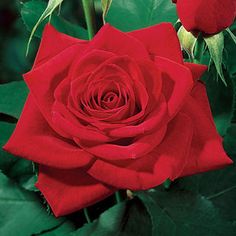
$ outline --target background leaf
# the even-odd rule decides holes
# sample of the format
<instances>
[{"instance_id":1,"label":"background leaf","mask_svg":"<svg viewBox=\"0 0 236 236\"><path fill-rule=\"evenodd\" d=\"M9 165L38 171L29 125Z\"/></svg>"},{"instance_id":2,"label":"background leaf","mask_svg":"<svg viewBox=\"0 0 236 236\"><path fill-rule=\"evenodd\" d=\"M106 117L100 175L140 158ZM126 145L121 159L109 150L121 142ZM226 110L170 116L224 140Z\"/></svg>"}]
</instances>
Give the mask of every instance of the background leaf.
<instances>
[{"instance_id":1,"label":"background leaf","mask_svg":"<svg viewBox=\"0 0 236 236\"><path fill-rule=\"evenodd\" d=\"M6 114L13 117L18 118L19 118L28 93L28 89L24 81L16 81L18 82L13 82L4 84L0 84L0 113Z\"/></svg>"},{"instance_id":2,"label":"background leaf","mask_svg":"<svg viewBox=\"0 0 236 236\"><path fill-rule=\"evenodd\" d=\"M48 215L40 202L40 199L33 193L23 190L1 173L0 174L0 220L0 235L15 236L17 231L17 236L28 236L39 233L43 231L48 230L57 226L61 224L66 219L60 218L57 219L51 215Z\"/></svg>"},{"instance_id":3,"label":"background leaf","mask_svg":"<svg viewBox=\"0 0 236 236\"><path fill-rule=\"evenodd\" d=\"M13 131L15 127L15 124L8 123L6 122L2 122L0 120L0 171L1 171L6 175L13 180L14 180L22 187L28 190L33 191L38 191L35 187L34 185L37 180L36 172L35 167L34 167L32 162L24 159L18 158L4 151L3 151L2 147L5 145Z\"/></svg>"},{"instance_id":4,"label":"background leaf","mask_svg":"<svg viewBox=\"0 0 236 236\"><path fill-rule=\"evenodd\" d=\"M225 76L225 79L228 86L226 87L223 83L219 82L216 81L215 76L216 78L216 73L215 68L211 67L209 71L204 75L204 79L203 79L205 83L207 88L207 92L213 116L217 129L221 136L225 136L227 128L230 126L233 112L233 99L234 93L231 79L229 76Z\"/></svg>"},{"instance_id":5,"label":"background leaf","mask_svg":"<svg viewBox=\"0 0 236 236\"><path fill-rule=\"evenodd\" d=\"M113 0L110 8L106 18L106 22L108 22L112 25L123 31L130 31L141 28L147 27L162 22L170 22L174 23L177 21L177 17L176 13L175 4L168 0Z\"/></svg>"},{"instance_id":6,"label":"background leaf","mask_svg":"<svg viewBox=\"0 0 236 236\"><path fill-rule=\"evenodd\" d=\"M153 225L152 230L152 235L185 236L193 235L194 236L205 235L210 236L233 235L236 229L234 225L222 217L219 211L210 200L201 195L195 194L191 192L177 189L177 192L173 188L169 191L160 190L160 187L159 190L155 190L137 193L137 195L142 201L146 207L151 217Z\"/></svg>"},{"instance_id":7,"label":"background leaf","mask_svg":"<svg viewBox=\"0 0 236 236\"><path fill-rule=\"evenodd\" d=\"M8 139L13 131L15 127L15 124L8 123L6 122L2 122L0 121L0 158L0 171L7 173L10 168L15 162L17 159L12 155L2 150L2 146L5 145Z\"/></svg>"},{"instance_id":8,"label":"background leaf","mask_svg":"<svg viewBox=\"0 0 236 236\"><path fill-rule=\"evenodd\" d=\"M127 201L120 203L109 209L100 215L98 219L91 223L86 225L77 231L72 233L71 236L81 236L79 235L88 236L112 236L110 235L119 236L128 236L132 235L139 236L150 235L151 231L150 219L144 207L141 202L137 199L133 199L132 201ZM141 227L136 228L141 225L143 226Z\"/></svg>"},{"instance_id":9,"label":"background leaf","mask_svg":"<svg viewBox=\"0 0 236 236\"><path fill-rule=\"evenodd\" d=\"M35 0L27 2L23 5L23 6L21 10L21 15L24 22L27 28L30 32L34 29L33 28L37 21L40 17L47 6L48 5L44 2L40 0ZM83 39L87 39L87 31L79 25L75 25L66 20L54 13L52 13L51 19L50 23L59 31L72 36L75 37ZM48 20L44 19L38 26L35 32L35 36L40 37L41 37L43 29L46 23L48 23Z\"/></svg>"}]
</instances>

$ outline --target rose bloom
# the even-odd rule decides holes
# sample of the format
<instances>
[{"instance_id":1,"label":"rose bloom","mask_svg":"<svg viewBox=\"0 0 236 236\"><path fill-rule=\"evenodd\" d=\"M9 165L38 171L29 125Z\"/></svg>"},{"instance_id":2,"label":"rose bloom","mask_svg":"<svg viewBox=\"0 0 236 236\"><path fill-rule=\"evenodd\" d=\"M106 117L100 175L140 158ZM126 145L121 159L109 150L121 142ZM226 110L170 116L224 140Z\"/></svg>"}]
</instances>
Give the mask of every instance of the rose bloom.
<instances>
[{"instance_id":1,"label":"rose bloom","mask_svg":"<svg viewBox=\"0 0 236 236\"><path fill-rule=\"evenodd\" d=\"M171 0L177 4L177 12L180 19L183 25L188 31L197 32L202 32L208 34L215 34L221 31L230 26L233 22L235 18L236 14L236 0Z\"/></svg>"},{"instance_id":2,"label":"rose bloom","mask_svg":"<svg viewBox=\"0 0 236 236\"><path fill-rule=\"evenodd\" d=\"M107 197L119 189L144 190L160 185L167 179L174 180L179 177L219 168L232 163L223 150L221 137L217 134L209 106L204 84L197 80L206 69L206 66L183 62L180 46L175 30L170 23L164 23L155 26L127 33L121 32L108 24L102 27L91 41L77 39L58 32L50 25L46 26L35 62L31 71L23 76L30 92L15 130L4 149L13 154L33 161L39 164L39 173L37 187L47 200L56 216L64 215L88 206Z\"/></svg>"}]
</instances>

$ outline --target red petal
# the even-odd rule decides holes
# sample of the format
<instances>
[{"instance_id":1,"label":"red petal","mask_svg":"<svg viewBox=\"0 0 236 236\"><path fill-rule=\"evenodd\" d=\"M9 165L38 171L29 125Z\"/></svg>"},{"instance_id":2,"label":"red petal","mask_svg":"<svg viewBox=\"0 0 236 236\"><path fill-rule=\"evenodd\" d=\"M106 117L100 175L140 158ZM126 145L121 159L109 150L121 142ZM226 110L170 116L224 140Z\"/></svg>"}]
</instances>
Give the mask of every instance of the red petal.
<instances>
[{"instance_id":1,"label":"red petal","mask_svg":"<svg viewBox=\"0 0 236 236\"><path fill-rule=\"evenodd\" d=\"M67 170L61 170L48 167L40 165L38 181L35 186L41 191L52 209L56 217L71 213L79 210L95 203L102 200L110 195L114 193L115 189L102 184L98 182L86 173L81 169Z\"/></svg>"},{"instance_id":2,"label":"red petal","mask_svg":"<svg viewBox=\"0 0 236 236\"><path fill-rule=\"evenodd\" d=\"M189 68L192 73L193 78L195 81L201 78L202 75L204 74L208 67L205 65L191 63L185 62L184 65Z\"/></svg>"},{"instance_id":3,"label":"red petal","mask_svg":"<svg viewBox=\"0 0 236 236\"><path fill-rule=\"evenodd\" d=\"M45 120L42 116L35 104L32 97L30 95L26 103L21 116L17 124L16 128L8 142L3 149L17 156L20 156L38 163L64 169L70 168L74 168L84 166L90 164L92 156L81 149L77 146L60 137L50 128Z\"/></svg>"},{"instance_id":4,"label":"red petal","mask_svg":"<svg viewBox=\"0 0 236 236\"><path fill-rule=\"evenodd\" d=\"M165 137L161 144L155 148L155 150L139 159L131 160L127 162L121 161L112 164L101 160L97 160L88 171L89 174L98 180L108 184L117 188L121 188L135 190L142 190L154 187L164 182L167 178L174 179L179 176L187 162L192 136L192 123L186 115L179 113L170 123Z\"/></svg>"},{"instance_id":5,"label":"red petal","mask_svg":"<svg viewBox=\"0 0 236 236\"><path fill-rule=\"evenodd\" d=\"M88 51L89 51L93 49L96 49L108 51L114 53L118 55L127 55L132 57L130 58L139 59L149 59L149 56L147 51L143 44L138 40L137 39L130 36L126 33L124 33L115 28L108 24L106 24L101 28L90 43L89 42Z\"/></svg>"},{"instance_id":6,"label":"red petal","mask_svg":"<svg viewBox=\"0 0 236 236\"><path fill-rule=\"evenodd\" d=\"M191 175L196 173L203 172L220 168L232 163L232 160L228 158L223 148L222 143L222 139L217 133L212 117L204 85L201 83L199 81L192 91L192 96L187 99L187 104L183 107L182 111L186 113L194 122L193 123L194 133L192 142L190 155L188 163L181 175L183 176L187 175Z\"/></svg>"},{"instance_id":7,"label":"red petal","mask_svg":"<svg viewBox=\"0 0 236 236\"><path fill-rule=\"evenodd\" d=\"M180 64L170 60L160 57L156 57L155 60L157 67L162 71L163 83L163 92L167 100L169 114L171 118L172 117L178 112L185 101L191 90L193 85L193 80L191 72L186 66Z\"/></svg>"},{"instance_id":8,"label":"red petal","mask_svg":"<svg viewBox=\"0 0 236 236\"><path fill-rule=\"evenodd\" d=\"M144 44L147 49L147 50L152 57L159 56L167 58L180 63L183 63L183 59L179 41L175 30L172 25L173 24L167 23L164 23L142 29L130 32L129 35L133 36L139 40Z\"/></svg>"},{"instance_id":9,"label":"red petal","mask_svg":"<svg viewBox=\"0 0 236 236\"><path fill-rule=\"evenodd\" d=\"M148 153L154 149L156 145L158 145L162 140L165 134L166 130L166 126L164 126L158 129L157 129L151 133L137 138L136 140L132 140L132 143L128 145L112 144L107 143L105 144L101 144L96 146L88 147L81 143L80 140L75 139L75 140L83 149L92 154L105 160L109 160L111 161L116 160L120 160L135 159L140 158Z\"/></svg>"},{"instance_id":10,"label":"red petal","mask_svg":"<svg viewBox=\"0 0 236 236\"><path fill-rule=\"evenodd\" d=\"M122 138L127 137L134 137L139 135L143 135L152 131L158 127L160 127L166 124L168 119L167 112L167 107L166 102L164 96L161 96L160 100L157 104L153 111L150 112L146 117L144 121L135 125L129 125L112 129L108 132L109 136Z\"/></svg>"},{"instance_id":11,"label":"red petal","mask_svg":"<svg viewBox=\"0 0 236 236\"><path fill-rule=\"evenodd\" d=\"M72 80L76 79L82 75L88 75L93 72L102 64L106 61L115 56L117 56L115 54L107 51L94 49L82 55L78 55L71 66L69 74L71 79Z\"/></svg>"},{"instance_id":12,"label":"red petal","mask_svg":"<svg viewBox=\"0 0 236 236\"><path fill-rule=\"evenodd\" d=\"M68 48L49 60L45 63L37 67L24 75L25 81L27 84L33 97L34 97L35 101L41 112L45 118L52 128L54 128L53 124L51 121L51 114L52 106L55 100L54 96L54 92L56 88L62 80L68 79L67 74L71 63L76 55L84 50L84 45L77 44Z\"/></svg>"},{"instance_id":13,"label":"red petal","mask_svg":"<svg viewBox=\"0 0 236 236\"><path fill-rule=\"evenodd\" d=\"M48 24L47 24L44 29L39 49L34 63L34 67L36 67L52 58L53 57L67 48L75 44L85 44L88 42L87 41L74 38L62 33L58 32L52 25Z\"/></svg>"}]
</instances>

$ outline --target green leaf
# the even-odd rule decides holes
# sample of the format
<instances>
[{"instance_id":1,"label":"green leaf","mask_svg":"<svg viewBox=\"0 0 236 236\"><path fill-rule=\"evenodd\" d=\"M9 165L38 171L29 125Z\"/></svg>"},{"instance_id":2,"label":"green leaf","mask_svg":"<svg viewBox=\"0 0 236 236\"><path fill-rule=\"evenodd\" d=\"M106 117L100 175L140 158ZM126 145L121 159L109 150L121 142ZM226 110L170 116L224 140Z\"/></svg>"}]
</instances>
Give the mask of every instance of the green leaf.
<instances>
[{"instance_id":1,"label":"green leaf","mask_svg":"<svg viewBox=\"0 0 236 236\"><path fill-rule=\"evenodd\" d=\"M188 191L178 190L165 191L160 189L158 190L154 189L146 192L139 192L137 195L146 207L146 208L149 213L152 220L152 235L185 236L193 235L194 236L205 235L209 236L224 235L233 236L236 229L234 225L226 220L221 216L219 211L210 200L201 195L192 193Z\"/></svg>"},{"instance_id":2,"label":"green leaf","mask_svg":"<svg viewBox=\"0 0 236 236\"><path fill-rule=\"evenodd\" d=\"M8 39L4 46L3 50L4 64L13 74L14 72L14 76L18 75L20 80L21 79L21 75L23 71L29 70L31 65L30 61L28 57L26 59L25 55L26 41L24 35L20 36Z\"/></svg>"},{"instance_id":3,"label":"green leaf","mask_svg":"<svg viewBox=\"0 0 236 236\"><path fill-rule=\"evenodd\" d=\"M236 223L236 211L235 213L236 205L236 170L235 163L229 167L225 168L221 170L214 171L199 175L189 177L184 179L180 181L180 188L188 189L205 198L213 204L219 211L220 216L225 220L230 223L232 223L234 227L236 226L235 221ZM225 235L231 235L230 233ZM222 233L223 236L223 230Z\"/></svg>"},{"instance_id":4,"label":"green leaf","mask_svg":"<svg viewBox=\"0 0 236 236\"><path fill-rule=\"evenodd\" d=\"M36 181L37 183L37 175L34 164L33 162L24 159L18 158L17 159L10 167L7 172L4 173L10 178L16 182L22 187L27 190L31 191L35 191L35 192L39 191L35 186Z\"/></svg>"},{"instance_id":5,"label":"green leaf","mask_svg":"<svg viewBox=\"0 0 236 236\"><path fill-rule=\"evenodd\" d=\"M234 93L233 102L232 108L233 112L231 121L232 123L236 123L236 74L233 79L232 77L232 81L233 87L232 85Z\"/></svg>"},{"instance_id":6,"label":"green leaf","mask_svg":"<svg viewBox=\"0 0 236 236\"><path fill-rule=\"evenodd\" d=\"M228 27L226 30L226 32L228 32L231 38L236 45L236 37L233 33Z\"/></svg>"},{"instance_id":7,"label":"green leaf","mask_svg":"<svg viewBox=\"0 0 236 236\"><path fill-rule=\"evenodd\" d=\"M37 183L37 175L35 173L31 174L33 173L26 175L25 174L17 178L17 181L21 187L29 191L39 192L37 191L39 191L35 186L36 181Z\"/></svg>"},{"instance_id":8,"label":"green leaf","mask_svg":"<svg viewBox=\"0 0 236 236\"><path fill-rule=\"evenodd\" d=\"M224 77L222 65L223 60L224 42L224 36L223 32L221 32L219 33L208 37L204 37L204 39L207 45L211 58L212 62L213 61L216 68L217 72L221 79L224 84L227 85Z\"/></svg>"},{"instance_id":9,"label":"green leaf","mask_svg":"<svg viewBox=\"0 0 236 236\"><path fill-rule=\"evenodd\" d=\"M236 147L235 149L236 145L236 125L234 122L227 130L226 134L224 138L224 146L227 152L230 156L235 157L235 161L236 159Z\"/></svg>"},{"instance_id":10,"label":"green leaf","mask_svg":"<svg viewBox=\"0 0 236 236\"><path fill-rule=\"evenodd\" d=\"M230 126L232 117L233 109L232 110L233 96L233 91L231 79L227 76L225 78L228 85L227 87L222 83L217 83L214 79L215 74L215 70L216 69L212 68L204 75L204 80L206 85L207 91L208 96L211 108L211 109L217 129L221 136L224 136L228 127Z\"/></svg>"},{"instance_id":11,"label":"green leaf","mask_svg":"<svg viewBox=\"0 0 236 236\"><path fill-rule=\"evenodd\" d=\"M35 187L34 185L37 180L36 174L32 162L27 160L18 158L4 151L3 152L2 146L4 146L8 140L13 131L15 127L15 124L8 123L6 122L2 122L0 120L0 171L1 171L10 178L16 181L19 185L28 190L33 191L38 191Z\"/></svg>"},{"instance_id":12,"label":"green leaf","mask_svg":"<svg viewBox=\"0 0 236 236\"><path fill-rule=\"evenodd\" d=\"M103 15L102 13L103 20L104 25L105 23L105 18L111 5L112 1L113 0L101 0Z\"/></svg>"},{"instance_id":13,"label":"green leaf","mask_svg":"<svg viewBox=\"0 0 236 236\"><path fill-rule=\"evenodd\" d=\"M0 235L15 236L16 234L19 236L23 236L36 234L41 232L55 227L62 223L64 220L62 217L57 219L51 215L48 215L46 211L40 203L40 199L34 193L26 191L17 186L14 182L10 181L7 177L0 173L0 210Z\"/></svg>"},{"instance_id":14,"label":"green leaf","mask_svg":"<svg viewBox=\"0 0 236 236\"><path fill-rule=\"evenodd\" d=\"M27 46L26 55L28 54L28 50L29 50L30 43L35 32L39 24L43 22L41 21L44 21L47 17L51 15L56 8L61 4L63 0L48 0L48 3L46 8L41 15L32 29Z\"/></svg>"},{"instance_id":15,"label":"green leaf","mask_svg":"<svg viewBox=\"0 0 236 236\"><path fill-rule=\"evenodd\" d=\"M135 199L128 201L120 203L109 209L100 215L98 219L91 223L87 224L83 227L76 231L71 234L71 236L81 236L79 235L88 236L112 236L110 235L117 236L128 236L133 235L140 236L144 235L146 236L151 235L150 226L150 220L146 211L143 205L139 200L135 198Z\"/></svg>"},{"instance_id":16,"label":"green leaf","mask_svg":"<svg viewBox=\"0 0 236 236\"><path fill-rule=\"evenodd\" d=\"M113 0L110 8L106 18L106 22L108 22L119 29L123 31L129 31L150 26L163 22L170 22L175 23L177 20L176 9L175 5L171 1L163 0Z\"/></svg>"},{"instance_id":17,"label":"green leaf","mask_svg":"<svg viewBox=\"0 0 236 236\"><path fill-rule=\"evenodd\" d=\"M44 14L44 17L45 15L45 9L47 8L47 4L44 2L40 0L35 0L27 2L23 5L23 6L21 10L21 15L24 22L27 28L32 33L34 28L34 33L36 37L41 37L42 33L44 27L47 22L46 17L42 18L40 24L35 29L34 27L37 23L38 19ZM75 25L67 21L54 13L51 13L51 21L50 19L51 24L59 30L59 31L69 35L75 37L83 39L87 39L87 33L85 29L77 25ZM61 3L62 0L60 0ZM54 8L49 8L52 9Z\"/></svg>"},{"instance_id":18,"label":"green leaf","mask_svg":"<svg viewBox=\"0 0 236 236\"><path fill-rule=\"evenodd\" d=\"M226 65L228 74L232 77L234 77L236 74L236 65L235 60L236 50L236 46L235 42L234 42L229 34L226 34L225 41L224 56L226 56L222 59L224 59L224 65ZM236 20L235 22L231 27L230 32L234 33L235 36L236 32Z\"/></svg>"},{"instance_id":19,"label":"green leaf","mask_svg":"<svg viewBox=\"0 0 236 236\"><path fill-rule=\"evenodd\" d=\"M17 161L17 158L10 154L2 150L2 146L6 144L6 143L13 131L15 127L15 124L14 124L3 122L0 121L0 170L4 172L8 172L8 171L13 164Z\"/></svg>"},{"instance_id":20,"label":"green leaf","mask_svg":"<svg viewBox=\"0 0 236 236\"><path fill-rule=\"evenodd\" d=\"M17 118L19 118L28 93L28 90L26 85L23 80L18 82L13 82L0 85L0 113L3 113L11 116Z\"/></svg>"},{"instance_id":21,"label":"green leaf","mask_svg":"<svg viewBox=\"0 0 236 236\"><path fill-rule=\"evenodd\" d=\"M58 226L50 230L48 230L45 232L43 232L37 235L44 236L67 236L76 229L74 225L69 221L66 221L64 222Z\"/></svg>"}]
</instances>

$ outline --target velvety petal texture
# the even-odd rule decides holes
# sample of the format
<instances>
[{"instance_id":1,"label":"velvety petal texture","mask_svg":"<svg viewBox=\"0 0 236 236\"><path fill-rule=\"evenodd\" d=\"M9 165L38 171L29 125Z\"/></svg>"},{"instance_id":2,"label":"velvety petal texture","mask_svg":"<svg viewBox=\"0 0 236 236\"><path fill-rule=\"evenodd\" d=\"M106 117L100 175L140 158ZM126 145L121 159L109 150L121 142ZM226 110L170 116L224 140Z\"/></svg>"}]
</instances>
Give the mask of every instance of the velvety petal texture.
<instances>
[{"instance_id":1,"label":"velvety petal texture","mask_svg":"<svg viewBox=\"0 0 236 236\"><path fill-rule=\"evenodd\" d=\"M86 173L85 171L80 169L62 170L40 165L38 181L35 186L42 192L44 196L47 200L55 215L56 216L65 215L80 209L91 205L109 196L114 193L115 189L99 182Z\"/></svg>"},{"instance_id":2,"label":"velvety petal texture","mask_svg":"<svg viewBox=\"0 0 236 236\"><path fill-rule=\"evenodd\" d=\"M207 66L184 63L180 46L175 30L171 24L165 23L125 34L106 23L91 41L79 40L58 32L49 23L45 28L40 46L32 70L23 76L30 91L21 116L11 137L3 149L13 154L33 161L39 164L39 174L36 186L44 195L56 216L68 214L86 207L107 197L119 189L144 190L157 186L167 179L173 180L179 177L219 168L232 163L223 150L221 138L216 131L209 106L204 85L198 81Z\"/></svg>"},{"instance_id":3,"label":"velvety petal texture","mask_svg":"<svg viewBox=\"0 0 236 236\"><path fill-rule=\"evenodd\" d=\"M236 1L234 0L178 0L172 1L177 4L177 12L180 19L183 25L188 31L197 32L202 32L208 34L215 34L221 31L230 26L233 22L235 18L236 14Z\"/></svg>"}]
</instances>

